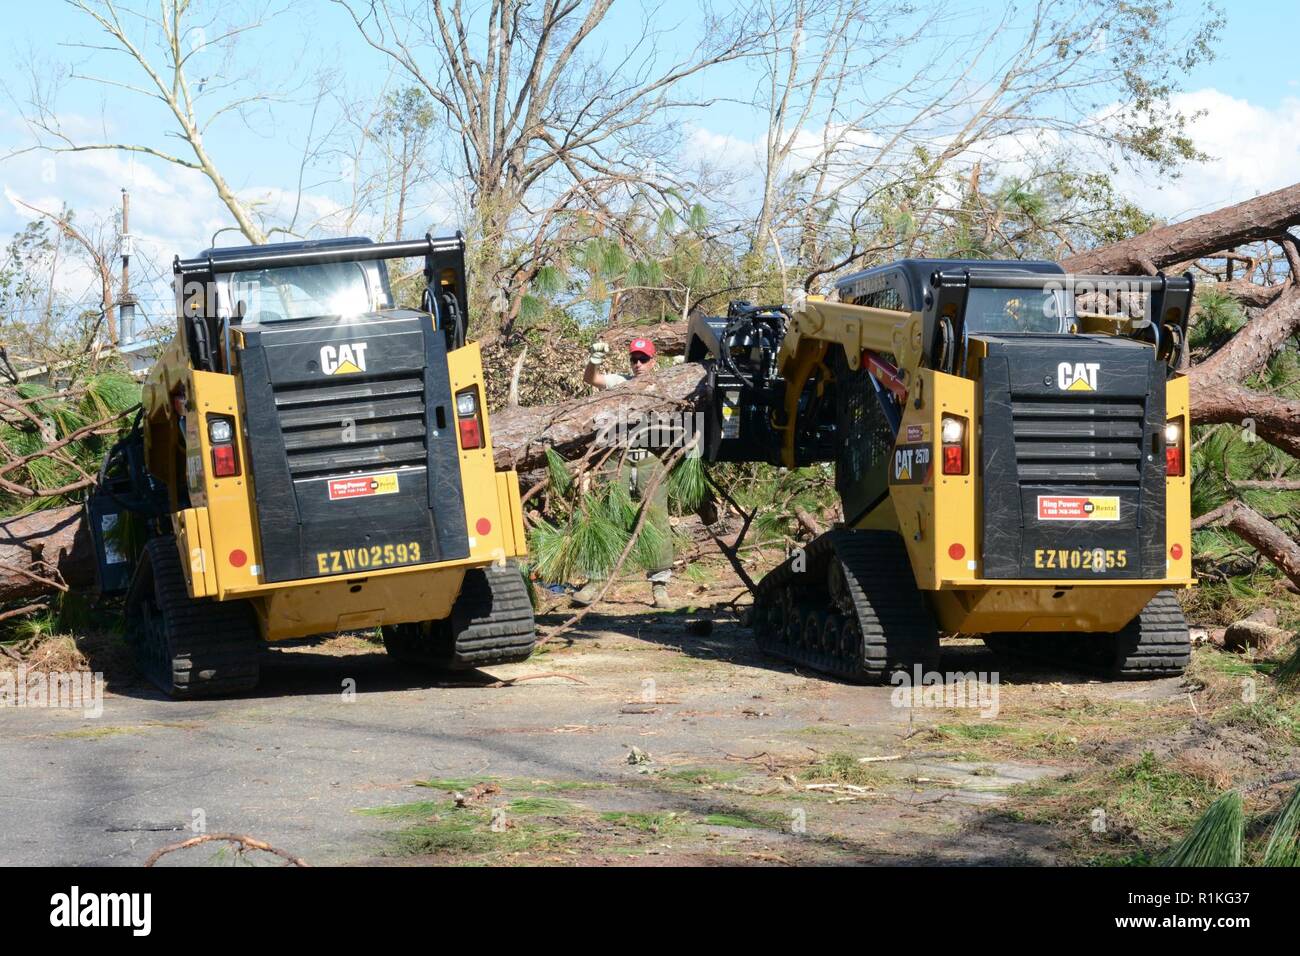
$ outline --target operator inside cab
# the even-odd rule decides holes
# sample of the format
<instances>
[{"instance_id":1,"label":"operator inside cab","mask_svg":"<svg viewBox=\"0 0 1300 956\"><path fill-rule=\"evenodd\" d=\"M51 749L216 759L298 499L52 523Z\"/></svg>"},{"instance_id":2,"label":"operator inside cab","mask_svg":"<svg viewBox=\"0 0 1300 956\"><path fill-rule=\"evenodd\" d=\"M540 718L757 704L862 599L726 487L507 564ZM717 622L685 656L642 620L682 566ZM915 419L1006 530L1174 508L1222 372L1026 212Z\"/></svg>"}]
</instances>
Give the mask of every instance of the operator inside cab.
<instances>
[{"instance_id":1,"label":"operator inside cab","mask_svg":"<svg viewBox=\"0 0 1300 956\"><path fill-rule=\"evenodd\" d=\"M965 316L965 326L968 333L1015 334L1032 333L1059 334L1066 332L1070 305L1067 295L1063 290L1039 290L976 288L968 292Z\"/></svg>"}]
</instances>

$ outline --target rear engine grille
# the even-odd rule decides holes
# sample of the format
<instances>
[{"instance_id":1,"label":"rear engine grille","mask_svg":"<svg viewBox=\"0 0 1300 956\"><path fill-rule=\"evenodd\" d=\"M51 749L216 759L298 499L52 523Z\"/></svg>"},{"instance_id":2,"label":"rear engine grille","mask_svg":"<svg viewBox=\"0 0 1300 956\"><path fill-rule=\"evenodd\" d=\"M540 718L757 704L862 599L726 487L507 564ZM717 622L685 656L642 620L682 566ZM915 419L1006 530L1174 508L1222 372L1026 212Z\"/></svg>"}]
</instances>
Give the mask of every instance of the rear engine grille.
<instances>
[{"instance_id":1,"label":"rear engine grille","mask_svg":"<svg viewBox=\"0 0 1300 956\"><path fill-rule=\"evenodd\" d=\"M418 374L360 380L353 375L338 383L276 386L275 402L291 474L294 479L425 465L427 461L424 389L423 377Z\"/></svg>"},{"instance_id":2,"label":"rear engine grille","mask_svg":"<svg viewBox=\"0 0 1300 956\"><path fill-rule=\"evenodd\" d=\"M1144 409L1141 400L1092 397L1085 400L1066 401L1053 397L1045 398L1023 397L1012 400L1012 410L1017 466L1021 483L1074 486L1090 483L1139 486L1144 455L1142 444Z\"/></svg>"}]
</instances>

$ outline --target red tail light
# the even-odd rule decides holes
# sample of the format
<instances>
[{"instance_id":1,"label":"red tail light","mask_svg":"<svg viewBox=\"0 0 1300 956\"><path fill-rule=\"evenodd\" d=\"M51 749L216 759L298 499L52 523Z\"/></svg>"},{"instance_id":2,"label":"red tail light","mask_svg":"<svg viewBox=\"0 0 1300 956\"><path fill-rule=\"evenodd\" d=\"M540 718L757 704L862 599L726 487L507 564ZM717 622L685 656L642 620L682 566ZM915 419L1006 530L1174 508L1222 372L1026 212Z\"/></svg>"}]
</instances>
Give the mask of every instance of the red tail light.
<instances>
[{"instance_id":1,"label":"red tail light","mask_svg":"<svg viewBox=\"0 0 1300 956\"><path fill-rule=\"evenodd\" d=\"M481 412L478 399L478 391L475 386L458 392L456 396L456 413L461 446L461 450L474 450L483 446L483 431L481 421Z\"/></svg>"},{"instance_id":2,"label":"red tail light","mask_svg":"<svg viewBox=\"0 0 1300 956\"><path fill-rule=\"evenodd\" d=\"M967 452L968 430L966 420L955 416L943 415L941 422L942 471L943 475L963 475L968 473L968 459Z\"/></svg>"},{"instance_id":3,"label":"red tail light","mask_svg":"<svg viewBox=\"0 0 1300 956\"><path fill-rule=\"evenodd\" d=\"M1183 457L1181 448L1171 447L1166 447L1166 466L1167 476L1172 477L1181 477L1183 474Z\"/></svg>"},{"instance_id":4,"label":"red tail light","mask_svg":"<svg viewBox=\"0 0 1300 956\"><path fill-rule=\"evenodd\" d=\"M217 478L236 477L239 473L239 462L235 442L234 421L232 417L208 414L207 419L208 438L211 448L213 475Z\"/></svg>"},{"instance_id":5,"label":"red tail light","mask_svg":"<svg viewBox=\"0 0 1300 956\"><path fill-rule=\"evenodd\" d=\"M458 419L461 448L465 450L478 449L481 445L481 434L477 418Z\"/></svg>"},{"instance_id":6,"label":"red tail light","mask_svg":"<svg viewBox=\"0 0 1300 956\"><path fill-rule=\"evenodd\" d=\"M1167 477L1182 477L1185 473L1185 465L1182 418L1177 418L1169 421L1166 426L1165 435L1165 460Z\"/></svg>"},{"instance_id":7,"label":"red tail light","mask_svg":"<svg viewBox=\"0 0 1300 956\"><path fill-rule=\"evenodd\" d=\"M962 448L959 446L944 446L943 451L943 473L947 475L959 475L963 473L963 459Z\"/></svg>"},{"instance_id":8,"label":"red tail light","mask_svg":"<svg viewBox=\"0 0 1300 956\"><path fill-rule=\"evenodd\" d=\"M211 450L214 476L219 478L232 477L238 475L238 463L233 444L213 445Z\"/></svg>"}]
</instances>

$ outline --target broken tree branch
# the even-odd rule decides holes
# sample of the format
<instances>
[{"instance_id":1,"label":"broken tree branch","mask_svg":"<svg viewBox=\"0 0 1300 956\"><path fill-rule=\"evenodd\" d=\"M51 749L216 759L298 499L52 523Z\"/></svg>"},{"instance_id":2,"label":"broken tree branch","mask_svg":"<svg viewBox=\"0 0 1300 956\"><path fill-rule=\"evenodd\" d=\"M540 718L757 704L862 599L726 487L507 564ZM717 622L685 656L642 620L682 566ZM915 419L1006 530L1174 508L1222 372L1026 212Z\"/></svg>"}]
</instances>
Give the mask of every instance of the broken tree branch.
<instances>
[{"instance_id":1,"label":"broken tree branch","mask_svg":"<svg viewBox=\"0 0 1300 956\"><path fill-rule=\"evenodd\" d=\"M242 853L251 850L265 852L278 856L287 861L287 865L304 868L311 866L300 858L260 840L244 835L221 833L200 835L161 848L150 855L144 864L145 867L152 867L164 856L170 853L209 842L227 842L236 844L238 852Z\"/></svg>"},{"instance_id":2,"label":"broken tree branch","mask_svg":"<svg viewBox=\"0 0 1300 956\"><path fill-rule=\"evenodd\" d=\"M1214 526L1225 527L1254 547L1285 574L1295 584L1300 587L1300 544L1263 516L1240 501L1235 499L1196 518L1192 525L1193 530Z\"/></svg>"}]
</instances>

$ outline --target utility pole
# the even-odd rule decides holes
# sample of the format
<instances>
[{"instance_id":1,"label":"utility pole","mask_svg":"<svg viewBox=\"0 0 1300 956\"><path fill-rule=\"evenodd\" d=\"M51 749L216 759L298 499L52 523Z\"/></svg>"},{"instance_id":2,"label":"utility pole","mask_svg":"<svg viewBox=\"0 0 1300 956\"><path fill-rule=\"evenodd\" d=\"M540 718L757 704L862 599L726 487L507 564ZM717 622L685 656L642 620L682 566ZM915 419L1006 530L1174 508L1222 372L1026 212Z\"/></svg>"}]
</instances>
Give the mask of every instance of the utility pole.
<instances>
[{"instance_id":1,"label":"utility pole","mask_svg":"<svg viewBox=\"0 0 1300 956\"><path fill-rule=\"evenodd\" d=\"M130 293L129 274L129 266L133 248L133 242L129 230L129 194L124 187L122 191L121 240L121 281L119 298L120 342L113 344L127 345L135 339L135 297Z\"/></svg>"}]
</instances>

